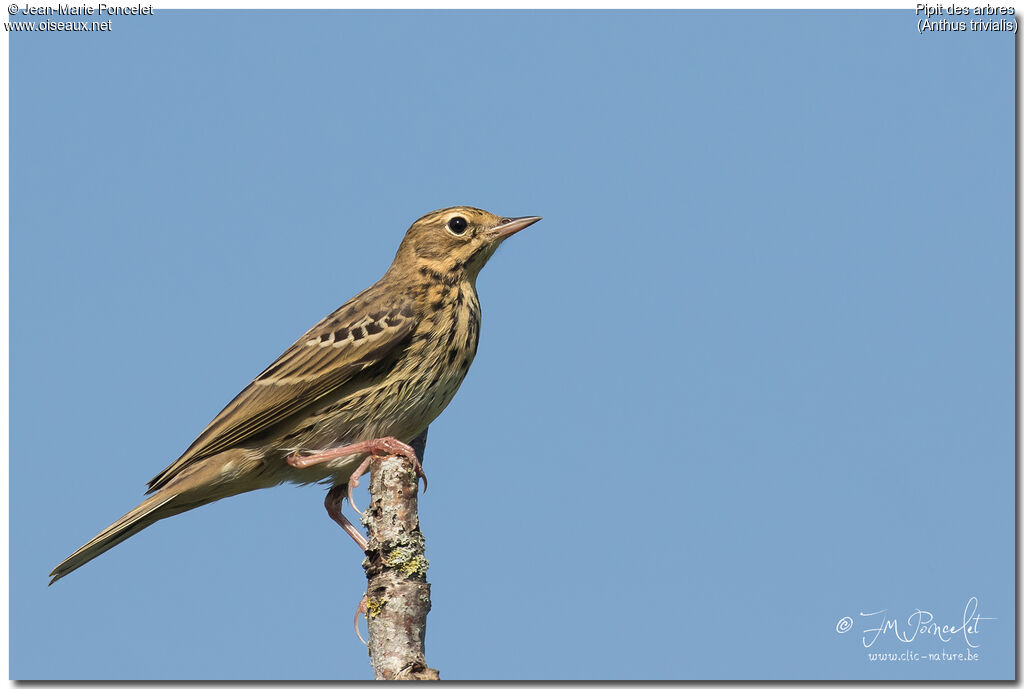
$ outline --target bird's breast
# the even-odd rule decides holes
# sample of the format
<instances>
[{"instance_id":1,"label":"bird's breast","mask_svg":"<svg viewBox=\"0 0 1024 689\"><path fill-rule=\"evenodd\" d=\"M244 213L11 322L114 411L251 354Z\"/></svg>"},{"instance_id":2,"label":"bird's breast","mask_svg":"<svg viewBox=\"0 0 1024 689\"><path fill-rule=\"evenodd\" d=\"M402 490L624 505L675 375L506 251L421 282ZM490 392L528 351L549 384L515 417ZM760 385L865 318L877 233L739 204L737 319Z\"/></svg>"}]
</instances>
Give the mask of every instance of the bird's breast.
<instances>
[{"instance_id":1,"label":"bird's breast","mask_svg":"<svg viewBox=\"0 0 1024 689\"><path fill-rule=\"evenodd\" d=\"M427 293L427 306L424 317L414 332L407 350L396 366L396 386L390 393L411 412L410 417L421 430L440 414L451 400L465 377L477 351L480 328L480 309L477 296L470 285L431 285Z\"/></svg>"},{"instance_id":2,"label":"bird's breast","mask_svg":"<svg viewBox=\"0 0 1024 689\"><path fill-rule=\"evenodd\" d=\"M339 395L325 400L313 416L314 421L288 438L288 449L299 446L312 451L367 439L390 436L409 443L432 422L451 401L466 375L476 353L480 329L480 308L477 296L471 285L447 285L443 283L429 286L419 300L418 323L405 345L395 351L384 366L372 376L362 378L360 386L339 391Z\"/></svg>"}]
</instances>

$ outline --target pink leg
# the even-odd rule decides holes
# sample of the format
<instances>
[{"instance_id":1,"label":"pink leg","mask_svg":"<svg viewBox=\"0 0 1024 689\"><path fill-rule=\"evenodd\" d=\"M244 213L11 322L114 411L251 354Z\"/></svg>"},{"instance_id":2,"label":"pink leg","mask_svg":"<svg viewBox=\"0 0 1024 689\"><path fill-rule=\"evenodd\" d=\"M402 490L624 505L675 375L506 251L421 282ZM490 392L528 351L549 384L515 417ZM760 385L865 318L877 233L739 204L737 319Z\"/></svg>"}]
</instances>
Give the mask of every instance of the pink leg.
<instances>
[{"instance_id":1,"label":"pink leg","mask_svg":"<svg viewBox=\"0 0 1024 689\"><path fill-rule=\"evenodd\" d=\"M365 453L369 453L370 457L363 461L350 477L348 484L348 498L354 509L361 514L351 497L351 489L359 485L358 478L367 471L371 457L403 456L411 460L415 472L424 482L424 493L427 488L427 479L412 447L392 437L385 437L355 443L307 455L293 454L286 458L287 463L296 468L305 468L330 461L340 457Z\"/></svg>"},{"instance_id":2,"label":"pink leg","mask_svg":"<svg viewBox=\"0 0 1024 689\"><path fill-rule=\"evenodd\" d=\"M362 551L366 550L368 544L366 539L360 532L343 514L341 510L345 486L333 486L325 498L325 507L329 515L356 543Z\"/></svg>"},{"instance_id":3,"label":"pink leg","mask_svg":"<svg viewBox=\"0 0 1024 689\"><path fill-rule=\"evenodd\" d=\"M305 468L327 462L340 457L365 453L371 453L383 456L389 454L400 454L404 455L406 451L413 452L409 446L393 438L382 438L359 442L305 455L297 452L286 458L287 463L296 468Z\"/></svg>"}]
</instances>

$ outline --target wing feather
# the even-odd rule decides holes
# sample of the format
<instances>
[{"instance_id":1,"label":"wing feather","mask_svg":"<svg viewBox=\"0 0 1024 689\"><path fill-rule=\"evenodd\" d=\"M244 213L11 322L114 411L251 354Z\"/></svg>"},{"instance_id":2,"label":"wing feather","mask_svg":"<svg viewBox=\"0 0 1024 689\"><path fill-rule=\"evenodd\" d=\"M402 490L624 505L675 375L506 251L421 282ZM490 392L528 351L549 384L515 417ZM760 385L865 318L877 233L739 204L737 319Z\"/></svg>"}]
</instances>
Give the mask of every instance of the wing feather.
<instances>
[{"instance_id":1,"label":"wing feather","mask_svg":"<svg viewBox=\"0 0 1024 689\"><path fill-rule=\"evenodd\" d=\"M382 361L412 333L416 324L408 303L390 303L387 308L365 308L368 295L364 292L328 316L312 328L260 374L217 415L179 459L149 482L149 493L165 485L186 466L250 439L309 406L341 387L361 371Z\"/></svg>"}]
</instances>

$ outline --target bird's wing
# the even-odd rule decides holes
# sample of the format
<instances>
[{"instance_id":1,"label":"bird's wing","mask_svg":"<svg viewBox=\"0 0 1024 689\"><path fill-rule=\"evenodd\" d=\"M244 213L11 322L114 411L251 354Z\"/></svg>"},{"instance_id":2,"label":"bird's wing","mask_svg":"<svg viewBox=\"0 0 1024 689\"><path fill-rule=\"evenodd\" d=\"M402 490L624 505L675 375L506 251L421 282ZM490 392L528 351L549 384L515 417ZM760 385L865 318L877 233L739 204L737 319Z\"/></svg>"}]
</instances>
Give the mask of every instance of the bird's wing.
<instances>
[{"instance_id":1,"label":"bird's wing","mask_svg":"<svg viewBox=\"0 0 1024 689\"><path fill-rule=\"evenodd\" d=\"M178 460L149 482L149 493L165 485L186 466L236 445L257 435L341 387L359 372L380 362L409 336L416 326L411 304L398 301L368 307L364 292L351 300L312 328L257 377L220 412Z\"/></svg>"}]
</instances>

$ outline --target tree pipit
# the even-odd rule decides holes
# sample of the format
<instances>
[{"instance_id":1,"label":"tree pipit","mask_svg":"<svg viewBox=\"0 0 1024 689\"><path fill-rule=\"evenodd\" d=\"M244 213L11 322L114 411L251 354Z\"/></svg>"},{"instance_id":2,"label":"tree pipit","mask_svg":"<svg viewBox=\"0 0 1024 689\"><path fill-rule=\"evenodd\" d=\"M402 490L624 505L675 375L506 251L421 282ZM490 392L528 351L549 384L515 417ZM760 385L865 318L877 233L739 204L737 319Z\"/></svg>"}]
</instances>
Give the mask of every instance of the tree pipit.
<instances>
[{"instance_id":1,"label":"tree pipit","mask_svg":"<svg viewBox=\"0 0 1024 689\"><path fill-rule=\"evenodd\" d=\"M370 456L399 452L419 464L410 443L422 446L427 428L453 398L476 354L480 328L480 307L475 287L478 273L504 239L540 220L536 217L503 218L473 207L455 207L429 213L413 223L399 247L393 263L381 279L320 321L259 375L218 414L183 455L149 482L150 497L72 554L51 572L51 584L154 522L225 497L286 482L304 483L323 482L332 486L325 502L329 515L365 548L365 539L341 513L341 501Z\"/></svg>"}]
</instances>

